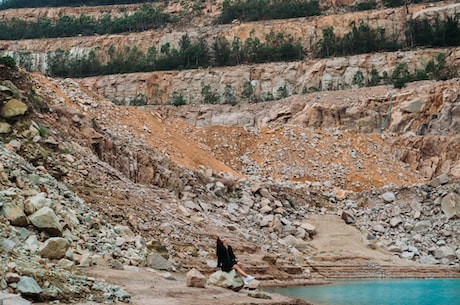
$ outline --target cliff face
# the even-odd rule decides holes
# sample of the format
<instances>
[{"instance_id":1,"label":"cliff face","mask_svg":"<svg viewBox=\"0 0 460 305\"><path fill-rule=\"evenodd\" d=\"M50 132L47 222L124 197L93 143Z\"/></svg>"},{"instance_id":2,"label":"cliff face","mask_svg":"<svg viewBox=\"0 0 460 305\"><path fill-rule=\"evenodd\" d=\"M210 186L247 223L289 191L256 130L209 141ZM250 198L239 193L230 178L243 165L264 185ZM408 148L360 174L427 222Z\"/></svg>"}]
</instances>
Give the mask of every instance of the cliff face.
<instances>
[{"instance_id":1,"label":"cliff face","mask_svg":"<svg viewBox=\"0 0 460 305\"><path fill-rule=\"evenodd\" d=\"M86 55L92 50L98 49L102 60L105 62L108 50L112 45L117 50L122 50L125 46L136 47L144 52L153 45L159 51L162 45L169 42L172 46L177 47L178 40L186 33L192 40L201 37L208 41L209 46L216 36L224 36L229 42L238 36L242 42L251 37L257 37L263 41L270 32L291 34L295 39L300 41L307 51L311 52L316 44L322 37L322 30L328 27L333 27L336 36L341 37L350 31L349 25L353 22L358 23L362 20L372 28L383 28L385 37L389 40L401 41L405 39L404 31L406 21L413 18L454 16L460 9L460 3L448 4L441 4L435 8L424 5L412 5L408 11L404 7L381 10L368 11L283 20L275 20L245 23L235 22L229 25L212 25L212 12L197 20L193 19L186 24L168 26L164 29L139 33L112 35L50 39L39 39L15 41L0 41L0 52L12 56L20 63L26 56L33 71L46 72L48 68L47 53L58 49L67 50L73 55ZM215 7L211 6L210 12L215 11ZM7 17L9 13L4 13Z\"/></svg>"},{"instance_id":2,"label":"cliff face","mask_svg":"<svg viewBox=\"0 0 460 305\"><path fill-rule=\"evenodd\" d=\"M428 61L435 58L438 54L443 53L447 55L446 61L448 66L460 66L460 48L453 48L449 49L432 49L407 52L381 53L317 60L308 59L301 62L263 64L259 65L244 65L235 67L215 68L194 70L142 73L103 76L79 79L78 81L85 86L111 99L128 100L134 99L139 95L145 95L148 104L168 104L174 92L180 93L189 104L202 104L203 97L200 92L204 86L209 85L221 95L225 92L226 86L230 85L237 101L245 101L241 96L245 83L250 82L254 91L254 95L267 100L269 96L278 98L280 88L286 88L288 95L305 93L314 90L335 90L352 87L353 79L357 71L361 72L366 80L370 80L370 72L375 68L381 77L385 71L389 76L398 64L406 63L411 71L424 68Z\"/></svg>"}]
</instances>

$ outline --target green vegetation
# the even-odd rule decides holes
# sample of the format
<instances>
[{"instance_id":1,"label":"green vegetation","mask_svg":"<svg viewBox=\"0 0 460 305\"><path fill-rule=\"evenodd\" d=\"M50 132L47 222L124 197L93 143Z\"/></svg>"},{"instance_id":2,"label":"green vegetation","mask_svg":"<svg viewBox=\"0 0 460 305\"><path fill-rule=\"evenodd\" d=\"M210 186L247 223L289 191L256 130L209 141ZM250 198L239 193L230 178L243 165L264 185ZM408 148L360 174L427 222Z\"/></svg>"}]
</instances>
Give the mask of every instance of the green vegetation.
<instances>
[{"instance_id":1,"label":"green vegetation","mask_svg":"<svg viewBox=\"0 0 460 305\"><path fill-rule=\"evenodd\" d=\"M364 80L364 76L362 72L359 70L353 75L352 85L355 85L359 87L363 87L365 84Z\"/></svg>"},{"instance_id":2,"label":"green vegetation","mask_svg":"<svg viewBox=\"0 0 460 305\"><path fill-rule=\"evenodd\" d=\"M433 79L440 80L445 80L460 76L459 75L458 67L446 67L446 54L440 53L435 58L430 60L425 66L423 70L415 70L414 73L411 73L407 65L407 63L403 62L397 65L392 74L391 78L393 83L396 88L402 88L406 83L414 81Z\"/></svg>"},{"instance_id":3,"label":"green vegetation","mask_svg":"<svg viewBox=\"0 0 460 305\"><path fill-rule=\"evenodd\" d=\"M302 0L238 0L232 1L228 0L224 0L221 14L216 22L226 24L230 23L234 20L237 19L244 22L261 20L282 19L302 17L320 15L321 11L317 0L308 1Z\"/></svg>"},{"instance_id":4,"label":"green vegetation","mask_svg":"<svg viewBox=\"0 0 460 305\"><path fill-rule=\"evenodd\" d=\"M77 1L73 0L33 0L35 1L27 0L3 0L0 4L0 10L9 9L25 8L48 7L68 7L91 6L106 5L129 4L151 2L158 2L151 0L81 0Z\"/></svg>"},{"instance_id":5,"label":"green vegetation","mask_svg":"<svg viewBox=\"0 0 460 305\"><path fill-rule=\"evenodd\" d=\"M243 44L235 37L230 48L230 43L223 38L216 39L210 51L204 38L200 38L194 43L186 33L179 42L179 49L173 48L170 43L166 43L160 47L160 55L154 47L150 47L145 53L135 47L126 47L118 52L114 46L109 47L107 56L103 56L98 48L94 49L85 56L75 55L60 49L48 53L48 59L49 67L47 72L50 76L67 77L84 77L98 75L124 73L192 69L203 67L227 65L235 65L243 63L260 63L278 61L290 61L299 60L304 57L304 52L300 42L294 42L293 37L284 34L271 32L266 37L265 42L261 42L257 37L250 37ZM104 63L100 62L100 57L108 57L108 61Z\"/></svg>"},{"instance_id":6,"label":"green vegetation","mask_svg":"<svg viewBox=\"0 0 460 305\"><path fill-rule=\"evenodd\" d=\"M187 103L185 99L182 94L178 93L179 92L174 91L171 97L170 96L169 104L173 106L180 107L178 106L186 105Z\"/></svg>"},{"instance_id":7,"label":"green vegetation","mask_svg":"<svg viewBox=\"0 0 460 305\"><path fill-rule=\"evenodd\" d=\"M85 36L121 33L128 32L137 32L160 28L166 24L174 22L169 14L162 13L160 9L150 5L144 5L130 15L126 14L121 17L117 17L113 18L109 13L98 19L81 14L79 17L74 17L65 15L61 15L54 24L51 19L42 16L35 21L28 22L20 18L4 19L0 20L0 40L14 40L44 38L71 37L82 35Z\"/></svg>"},{"instance_id":8,"label":"green vegetation","mask_svg":"<svg viewBox=\"0 0 460 305\"><path fill-rule=\"evenodd\" d=\"M338 56L351 55L375 52L388 51L395 51L401 48L401 45L394 41L387 41L384 35L385 29L381 28L374 29L370 28L368 24L361 20L358 26L355 21L350 23L351 30L341 38L335 36L333 28L329 27L323 30L323 38L317 43L315 53L317 57L323 57Z\"/></svg>"},{"instance_id":9,"label":"green vegetation","mask_svg":"<svg viewBox=\"0 0 460 305\"><path fill-rule=\"evenodd\" d=\"M230 84L226 84L225 87L223 95L223 103L226 104L234 105L238 102L237 101L232 88Z\"/></svg>"},{"instance_id":10,"label":"green vegetation","mask_svg":"<svg viewBox=\"0 0 460 305\"><path fill-rule=\"evenodd\" d=\"M254 89L250 81L245 81L243 85L241 94L242 98L246 99L250 102L254 102L255 98L254 93Z\"/></svg>"},{"instance_id":11,"label":"green vegetation","mask_svg":"<svg viewBox=\"0 0 460 305\"><path fill-rule=\"evenodd\" d=\"M419 46L439 47L456 46L460 45L460 26L459 24L460 14L458 14L453 17L449 16L446 16L443 21L439 16L432 20L426 18L422 19L413 19L407 22L405 34L408 42L409 40L410 47Z\"/></svg>"},{"instance_id":12,"label":"green vegetation","mask_svg":"<svg viewBox=\"0 0 460 305\"><path fill-rule=\"evenodd\" d=\"M10 56L1 56L0 59L0 64L4 65L13 69L17 69L16 63L14 59Z\"/></svg>"},{"instance_id":13,"label":"green vegetation","mask_svg":"<svg viewBox=\"0 0 460 305\"><path fill-rule=\"evenodd\" d=\"M376 9L377 7L377 2L373 1L366 1L368 2L363 2L355 3L351 8L352 11L362 11Z\"/></svg>"},{"instance_id":14,"label":"green vegetation","mask_svg":"<svg viewBox=\"0 0 460 305\"><path fill-rule=\"evenodd\" d=\"M146 96L143 94L138 94L137 96L131 99L125 100L123 100L113 99L112 102L113 103L117 105L136 106L143 106L148 104L148 100Z\"/></svg>"},{"instance_id":15,"label":"green vegetation","mask_svg":"<svg viewBox=\"0 0 460 305\"><path fill-rule=\"evenodd\" d=\"M203 102L206 104L219 104L220 102L220 97L218 93L212 89L210 85L206 85L202 87L201 94L203 98Z\"/></svg>"},{"instance_id":16,"label":"green vegetation","mask_svg":"<svg viewBox=\"0 0 460 305\"><path fill-rule=\"evenodd\" d=\"M281 99L285 98L289 96L286 86L280 86L277 90L277 99Z\"/></svg>"}]
</instances>

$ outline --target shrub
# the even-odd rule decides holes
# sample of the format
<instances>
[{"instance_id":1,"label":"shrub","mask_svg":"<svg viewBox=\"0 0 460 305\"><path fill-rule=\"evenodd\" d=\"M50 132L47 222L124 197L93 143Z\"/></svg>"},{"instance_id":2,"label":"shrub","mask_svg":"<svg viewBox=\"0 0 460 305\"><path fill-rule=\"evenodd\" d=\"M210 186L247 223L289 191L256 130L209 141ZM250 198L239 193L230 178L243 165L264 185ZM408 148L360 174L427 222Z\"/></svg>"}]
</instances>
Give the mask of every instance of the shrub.
<instances>
[{"instance_id":1,"label":"shrub","mask_svg":"<svg viewBox=\"0 0 460 305\"><path fill-rule=\"evenodd\" d=\"M411 81L411 75L408 68L407 63L403 62L397 65L394 70L392 74L391 78L395 87L398 88L403 88L406 83Z\"/></svg>"},{"instance_id":2,"label":"shrub","mask_svg":"<svg viewBox=\"0 0 460 305\"><path fill-rule=\"evenodd\" d=\"M289 97L288 96L288 92L286 86L282 86L282 87L280 86L277 91L277 99L281 99Z\"/></svg>"},{"instance_id":3,"label":"shrub","mask_svg":"<svg viewBox=\"0 0 460 305\"><path fill-rule=\"evenodd\" d=\"M220 102L220 98L218 93L217 92L212 90L210 85L206 85L202 88L201 93L203 98L203 102L206 104L217 104Z\"/></svg>"},{"instance_id":4,"label":"shrub","mask_svg":"<svg viewBox=\"0 0 460 305\"><path fill-rule=\"evenodd\" d=\"M321 11L317 0L308 1L302 0L242 0L236 1L224 0L223 2L221 14L216 21L218 23L231 23L233 20L238 19L242 21L251 21L277 19L281 19L294 18L319 15Z\"/></svg>"},{"instance_id":5,"label":"shrub","mask_svg":"<svg viewBox=\"0 0 460 305\"><path fill-rule=\"evenodd\" d=\"M353 10L351 11L362 11L375 9L377 6L377 2L373 1L369 1L367 2L360 2L353 5L351 9Z\"/></svg>"},{"instance_id":6,"label":"shrub","mask_svg":"<svg viewBox=\"0 0 460 305\"><path fill-rule=\"evenodd\" d=\"M1 56L0 59L0 64L2 64L13 69L17 69L16 63L13 57L6 55L8 56Z\"/></svg>"},{"instance_id":7,"label":"shrub","mask_svg":"<svg viewBox=\"0 0 460 305\"><path fill-rule=\"evenodd\" d=\"M226 104L235 105L236 103L236 98L234 94L233 90L230 84L226 84L223 95L223 99L224 99L223 103Z\"/></svg>"},{"instance_id":8,"label":"shrub","mask_svg":"<svg viewBox=\"0 0 460 305\"><path fill-rule=\"evenodd\" d=\"M178 106L186 105L187 103L185 99L182 94L181 94L177 92L175 90L170 98L169 104L173 106L180 107Z\"/></svg>"},{"instance_id":9,"label":"shrub","mask_svg":"<svg viewBox=\"0 0 460 305\"><path fill-rule=\"evenodd\" d=\"M377 70L373 67L370 73L369 82L368 81L369 86L376 86L380 83L381 79Z\"/></svg>"},{"instance_id":10,"label":"shrub","mask_svg":"<svg viewBox=\"0 0 460 305\"><path fill-rule=\"evenodd\" d=\"M254 89L250 81L245 81L243 85L241 95L242 97L247 99L251 102L253 101L254 97Z\"/></svg>"},{"instance_id":11,"label":"shrub","mask_svg":"<svg viewBox=\"0 0 460 305\"><path fill-rule=\"evenodd\" d=\"M148 99L147 101L147 97L143 94L138 94L137 96L130 100L129 101L129 105L134 106L140 106L147 105Z\"/></svg>"},{"instance_id":12,"label":"shrub","mask_svg":"<svg viewBox=\"0 0 460 305\"><path fill-rule=\"evenodd\" d=\"M357 85L359 87L363 87L365 84L364 77L363 73L359 70L357 71L356 71L353 77L352 84L353 85Z\"/></svg>"}]
</instances>

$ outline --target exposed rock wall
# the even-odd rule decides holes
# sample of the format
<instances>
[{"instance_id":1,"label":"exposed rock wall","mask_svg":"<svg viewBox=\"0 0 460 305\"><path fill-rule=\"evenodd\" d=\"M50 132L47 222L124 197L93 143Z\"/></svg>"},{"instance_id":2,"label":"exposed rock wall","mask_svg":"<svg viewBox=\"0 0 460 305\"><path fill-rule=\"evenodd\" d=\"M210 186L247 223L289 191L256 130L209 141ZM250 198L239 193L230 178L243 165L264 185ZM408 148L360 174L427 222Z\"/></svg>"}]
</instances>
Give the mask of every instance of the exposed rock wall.
<instances>
[{"instance_id":1,"label":"exposed rock wall","mask_svg":"<svg viewBox=\"0 0 460 305\"><path fill-rule=\"evenodd\" d=\"M122 49L126 46L135 47L145 52L152 45L159 51L162 45L168 42L175 48L181 36L187 33L191 39L203 37L207 40L209 45L216 36L222 36L231 42L235 36L244 42L249 37L258 37L263 41L266 35L273 31L277 33L282 32L291 35L300 41L307 51L311 52L316 44L322 37L322 30L332 26L336 36L341 37L350 30L349 23L363 21L373 28L384 28L386 38L390 40L404 41L405 22L410 18L431 17L436 16L433 8L425 5L414 5L407 11L404 7L381 10L357 12L343 14L281 20L275 20L245 23L234 23L230 25L211 25L211 20L206 24L187 26L183 25L139 33L51 39L38 39L15 41L0 41L0 54L7 54L13 56L17 62L27 61L32 71L46 72L48 68L47 53L58 49L67 50L73 55L80 56L87 54L98 47L101 60L107 60L106 56L108 48L113 45L117 49ZM435 12L441 16L448 15L455 15L460 9L460 4L439 4Z\"/></svg>"},{"instance_id":2,"label":"exposed rock wall","mask_svg":"<svg viewBox=\"0 0 460 305\"><path fill-rule=\"evenodd\" d=\"M428 61L434 58L440 53L448 54L446 66L460 66L460 48L452 48L450 49L430 49L406 52L380 53L325 59L317 61L308 59L300 62L281 62L277 63L191 70L113 75L85 78L77 80L83 85L111 99L126 100L131 100L140 94L145 95L149 104L167 104L174 92L181 94L189 104L200 104L204 100L201 91L204 86L209 85L221 95L225 92L225 86L230 85L237 100L241 100L241 93L246 82L251 82L255 95L263 99L269 96L277 98L279 88L286 88L288 94L305 92L313 88L321 90L339 89L350 87L356 72L362 71L365 81L369 79L371 70L375 68L381 76L385 70L390 76L395 66L403 62L407 63L410 70L423 69Z\"/></svg>"},{"instance_id":3,"label":"exposed rock wall","mask_svg":"<svg viewBox=\"0 0 460 305\"><path fill-rule=\"evenodd\" d=\"M459 78L443 82L420 82L408 84L404 89L392 89L385 86L362 88L358 90L328 91L293 96L276 102L251 104L243 104L232 107L228 105L194 105L179 107L154 107L165 117L178 117L184 119L197 126L234 125L256 130L265 126L292 124L317 129L328 129L335 128L360 133L383 133L392 137L385 138L392 143L393 150L397 158L407 163L412 170L417 170L428 179L444 172L454 177L460 177L460 134L458 108L460 104Z\"/></svg>"}]
</instances>

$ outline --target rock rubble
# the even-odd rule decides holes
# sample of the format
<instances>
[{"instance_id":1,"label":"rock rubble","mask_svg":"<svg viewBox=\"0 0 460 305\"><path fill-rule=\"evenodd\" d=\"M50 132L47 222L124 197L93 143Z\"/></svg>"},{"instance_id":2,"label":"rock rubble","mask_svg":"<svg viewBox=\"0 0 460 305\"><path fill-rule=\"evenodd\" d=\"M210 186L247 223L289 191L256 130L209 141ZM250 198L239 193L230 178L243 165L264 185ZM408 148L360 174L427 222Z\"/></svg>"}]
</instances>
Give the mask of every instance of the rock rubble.
<instances>
[{"instance_id":1,"label":"rock rubble","mask_svg":"<svg viewBox=\"0 0 460 305\"><path fill-rule=\"evenodd\" d=\"M374 192L357 200L345 200L339 204L342 215L351 215L354 221L353 225L366 229L373 244L386 249L405 259L431 265L445 265L458 267L460 263L460 195L460 185L458 181L449 181L447 175L440 175L426 185L413 186L406 189L390 190L383 193Z\"/></svg>"}]
</instances>

